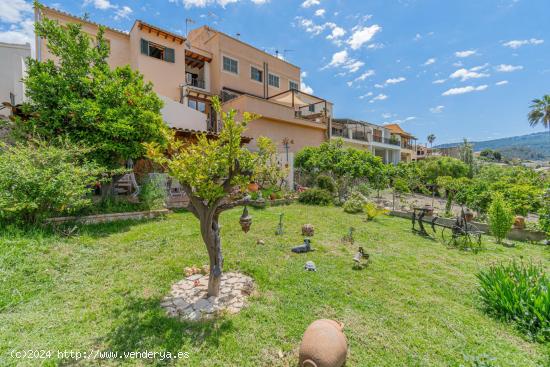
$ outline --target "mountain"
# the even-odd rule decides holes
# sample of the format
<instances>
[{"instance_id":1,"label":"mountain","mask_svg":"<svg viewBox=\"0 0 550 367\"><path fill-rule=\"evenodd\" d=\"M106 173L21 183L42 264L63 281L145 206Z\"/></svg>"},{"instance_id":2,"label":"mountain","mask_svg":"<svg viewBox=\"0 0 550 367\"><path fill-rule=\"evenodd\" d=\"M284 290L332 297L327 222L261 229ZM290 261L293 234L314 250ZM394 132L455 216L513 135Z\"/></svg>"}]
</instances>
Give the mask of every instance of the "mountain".
<instances>
[{"instance_id":1,"label":"mountain","mask_svg":"<svg viewBox=\"0 0 550 367\"><path fill-rule=\"evenodd\" d=\"M470 142L473 146L474 151L478 152L487 149L497 150L502 153L503 156L509 158L517 158L531 160L543 160L550 159L550 134L547 132L540 132L527 135L517 136L477 142ZM461 145L463 143L450 143L436 146L433 148L443 148Z\"/></svg>"}]
</instances>

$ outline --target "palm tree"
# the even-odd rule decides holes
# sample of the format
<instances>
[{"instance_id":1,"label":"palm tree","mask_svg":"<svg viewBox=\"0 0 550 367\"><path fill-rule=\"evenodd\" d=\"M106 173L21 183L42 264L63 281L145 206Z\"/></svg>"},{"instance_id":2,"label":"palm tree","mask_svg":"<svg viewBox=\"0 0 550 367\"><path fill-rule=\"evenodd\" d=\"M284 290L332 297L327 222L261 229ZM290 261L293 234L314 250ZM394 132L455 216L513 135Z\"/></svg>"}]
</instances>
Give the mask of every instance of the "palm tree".
<instances>
[{"instance_id":1,"label":"palm tree","mask_svg":"<svg viewBox=\"0 0 550 367\"><path fill-rule=\"evenodd\" d=\"M427 138L428 142L429 142L431 148L433 146L433 142L436 140L436 136L434 134L430 134Z\"/></svg>"},{"instance_id":2,"label":"palm tree","mask_svg":"<svg viewBox=\"0 0 550 367\"><path fill-rule=\"evenodd\" d=\"M550 134L550 95L545 95L540 99L535 99L531 102L534 103L530 106L531 110L528 114L528 119L530 126L534 127L540 124L546 128L548 128Z\"/></svg>"}]
</instances>

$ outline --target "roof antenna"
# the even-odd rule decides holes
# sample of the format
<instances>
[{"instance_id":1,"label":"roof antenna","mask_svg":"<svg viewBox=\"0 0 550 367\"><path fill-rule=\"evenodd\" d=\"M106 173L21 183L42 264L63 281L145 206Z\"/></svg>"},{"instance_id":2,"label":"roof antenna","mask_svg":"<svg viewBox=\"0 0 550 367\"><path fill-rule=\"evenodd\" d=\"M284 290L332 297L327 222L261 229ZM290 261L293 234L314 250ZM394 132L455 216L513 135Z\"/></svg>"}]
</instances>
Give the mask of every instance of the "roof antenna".
<instances>
[{"instance_id":1,"label":"roof antenna","mask_svg":"<svg viewBox=\"0 0 550 367\"><path fill-rule=\"evenodd\" d=\"M185 21L186 33L185 31L186 38L188 35L188 25L191 24L195 24L195 21L194 20L190 18L186 18Z\"/></svg>"},{"instance_id":2,"label":"roof antenna","mask_svg":"<svg viewBox=\"0 0 550 367\"><path fill-rule=\"evenodd\" d=\"M236 34L236 38L239 39L240 39L241 35L241 33L237 32Z\"/></svg>"}]
</instances>

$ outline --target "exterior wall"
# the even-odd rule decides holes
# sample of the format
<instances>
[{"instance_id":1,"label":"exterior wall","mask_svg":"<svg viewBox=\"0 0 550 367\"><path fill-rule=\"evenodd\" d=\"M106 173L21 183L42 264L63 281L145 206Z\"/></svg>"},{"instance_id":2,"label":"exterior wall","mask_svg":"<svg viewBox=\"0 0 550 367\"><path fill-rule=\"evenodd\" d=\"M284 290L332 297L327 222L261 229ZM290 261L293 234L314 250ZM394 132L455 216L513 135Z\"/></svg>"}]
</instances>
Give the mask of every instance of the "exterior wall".
<instances>
[{"instance_id":1,"label":"exterior wall","mask_svg":"<svg viewBox=\"0 0 550 367\"><path fill-rule=\"evenodd\" d=\"M164 103L164 106L161 112L165 121L170 127L182 129L198 130L205 131L207 128L207 115L198 111L192 109L178 102L172 101L168 97L160 96Z\"/></svg>"},{"instance_id":2,"label":"exterior wall","mask_svg":"<svg viewBox=\"0 0 550 367\"><path fill-rule=\"evenodd\" d=\"M179 101L181 92L180 85L185 83L185 74L186 70L185 55L185 45L157 35L152 32L150 33L144 29L140 30L135 24L130 33L132 55L136 58L134 62L137 68L144 76L145 80L153 83L155 91L159 94L167 97L175 101ZM141 53L141 45L140 43L142 38L157 44L174 49L175 59L174 63L169 62L145 55Z\"/></svg>"},{"instance_id":3,"label":"exterior wall","mask_svg":"<svg viewBox=\"0 0 550 367\"><path fill-rule=\"evenodd\" d=\"M260 98L243 95L228 102L223 105L224 110L235 109L239 114L238 118L241 118L243 112L261 113L262 117L250 123L244 135L254 138L249 145L252 149L256 148L256 141L258 137L263 136L269 137L276 144L278 151L282 152L284 148L281 141L285 138L290 138L294 143L289 146L289 152L296 152L307 146L317 146L326 140L326 125L294 118L294 110L288 107L273 103Z\"/></svg>"},{"instance_id":4,"label":"exterior wall","mask_svg":"<svg viewBox=\"0 0 550 367\"><path fill-rule=\"evenodd\" d=\"M211 81L212 91L217 94L225 87L263 97L269 97L288 90L290 80L300 84L300 68L277 58L225 34L210 29L206 27L201 27L190 32L188 37L192 45L208 50L213 54L213 61L211 65ZM223 71L223 55L238 60L238 75ZM267 85L268 77L264 70L264 64L266 64L268 73L276 74L280 79L280 88L269 86L267 95L264 95L264 84ZM263 84L251 79L251 65L263 71Z\"/></svg>"},{"instance_id":5,"label":"exterior wall","mask_svg":"<svg viewBox=\"0 0 550 367\"><path fill-rule=\"evenodd\" d=\"M109 65L113 68L119 66L123 66L131 63L131 57L129 35L106 28L104 35L105 39L109 41L111 52L108 61ZM82 25L82 30L93 38L97 35L99 26L90 22L87 22L71 16L46 7L44 7L42 11L42 15L37 14L37 18L41 19L42 16L58 21L62 25L69 23L77 23ZM55 59L46 46L46 40L37 38L37 58L39 61L51 59Z\"/></svg>"},{"instance_id":6,"label":"exterior wall","mask_svg":"<svg viewBox=\"0 0 550 367\"><path fill-rule=\"evenodd\" d=\"M10 93L15 94L15 104L19 104L23 102L25 97L25 92L24 85L21 80L25 76L26 68L25 59L31 56L31 49L29 44L24 45L4 43L0 42L0 103L10 101ZM1 115L8 116L11 110L6 109L2 109L0 112Z\"/></svg>"}]
</instances>

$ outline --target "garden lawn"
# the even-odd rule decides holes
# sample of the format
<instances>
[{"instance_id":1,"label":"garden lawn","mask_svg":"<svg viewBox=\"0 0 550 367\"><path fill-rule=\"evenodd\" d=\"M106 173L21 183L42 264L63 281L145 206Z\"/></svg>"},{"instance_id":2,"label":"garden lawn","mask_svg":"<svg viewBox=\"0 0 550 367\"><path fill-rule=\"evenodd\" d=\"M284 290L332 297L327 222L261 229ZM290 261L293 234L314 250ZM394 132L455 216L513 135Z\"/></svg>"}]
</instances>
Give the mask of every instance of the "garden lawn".
<instances>
[{"instance_id":1,"label":"garden lawn","mask_svg":"<svg viewBox=\"0 0 550 367\"><path fill-rule=\"evenodd\" d=\"M198 222L189 212L169 214L165 219L137 222L123 222L82 227L76 236L66 237L38 230L29 232L6 229L0 235L0 366L70 365L75 362L69 358L58 359L57 351L152 351L189 352L189 358L174 361L124 359L103 361L101 365L254 366L295 366L301 337L308 324L318 318L333 318L344 323L350 349L347 366L458 366L470 357L487 355L495 358L494 366L545 366L549 363L547 346L528 341L511 325L492 319L481 310L475 274L493 263L514 258L543 263L549 271L550 250L544 247L525 243L511 249L498 246L488 237L484 238L486 250L476 254L446 248L440 243L411 234L409 220L383 216L365 224L362 215L345 214L341 208L293 205L251 211L253 222L251 232L243 234L238 223L241 210L235 209L221 215L225 271L241 271L254 277L258 291L250 300L250 306L237 315L199 324L182 322L166 317L160 306L161 299L167 295L172 284L183 278L183 267L207 263L206 249L200 238ZM355 227L356 245L363 246L371 256L372 262L365 270L352 270L355 248L340 241L350 226ZM292 254L290 248L301 243L301 225L305 223L315 224L315 234L312 243L316 251L306 254ZM10 351L54 350L52 360L12 359ZM284 212L285 235L274 236L280 212ZM315 261L317 272L305 272L302 267L307 260ZM91 365L92 361L80 361L79 365ZM265 245L257 245L259 239L265 240Z\"/></svg>"}]
</instances>

